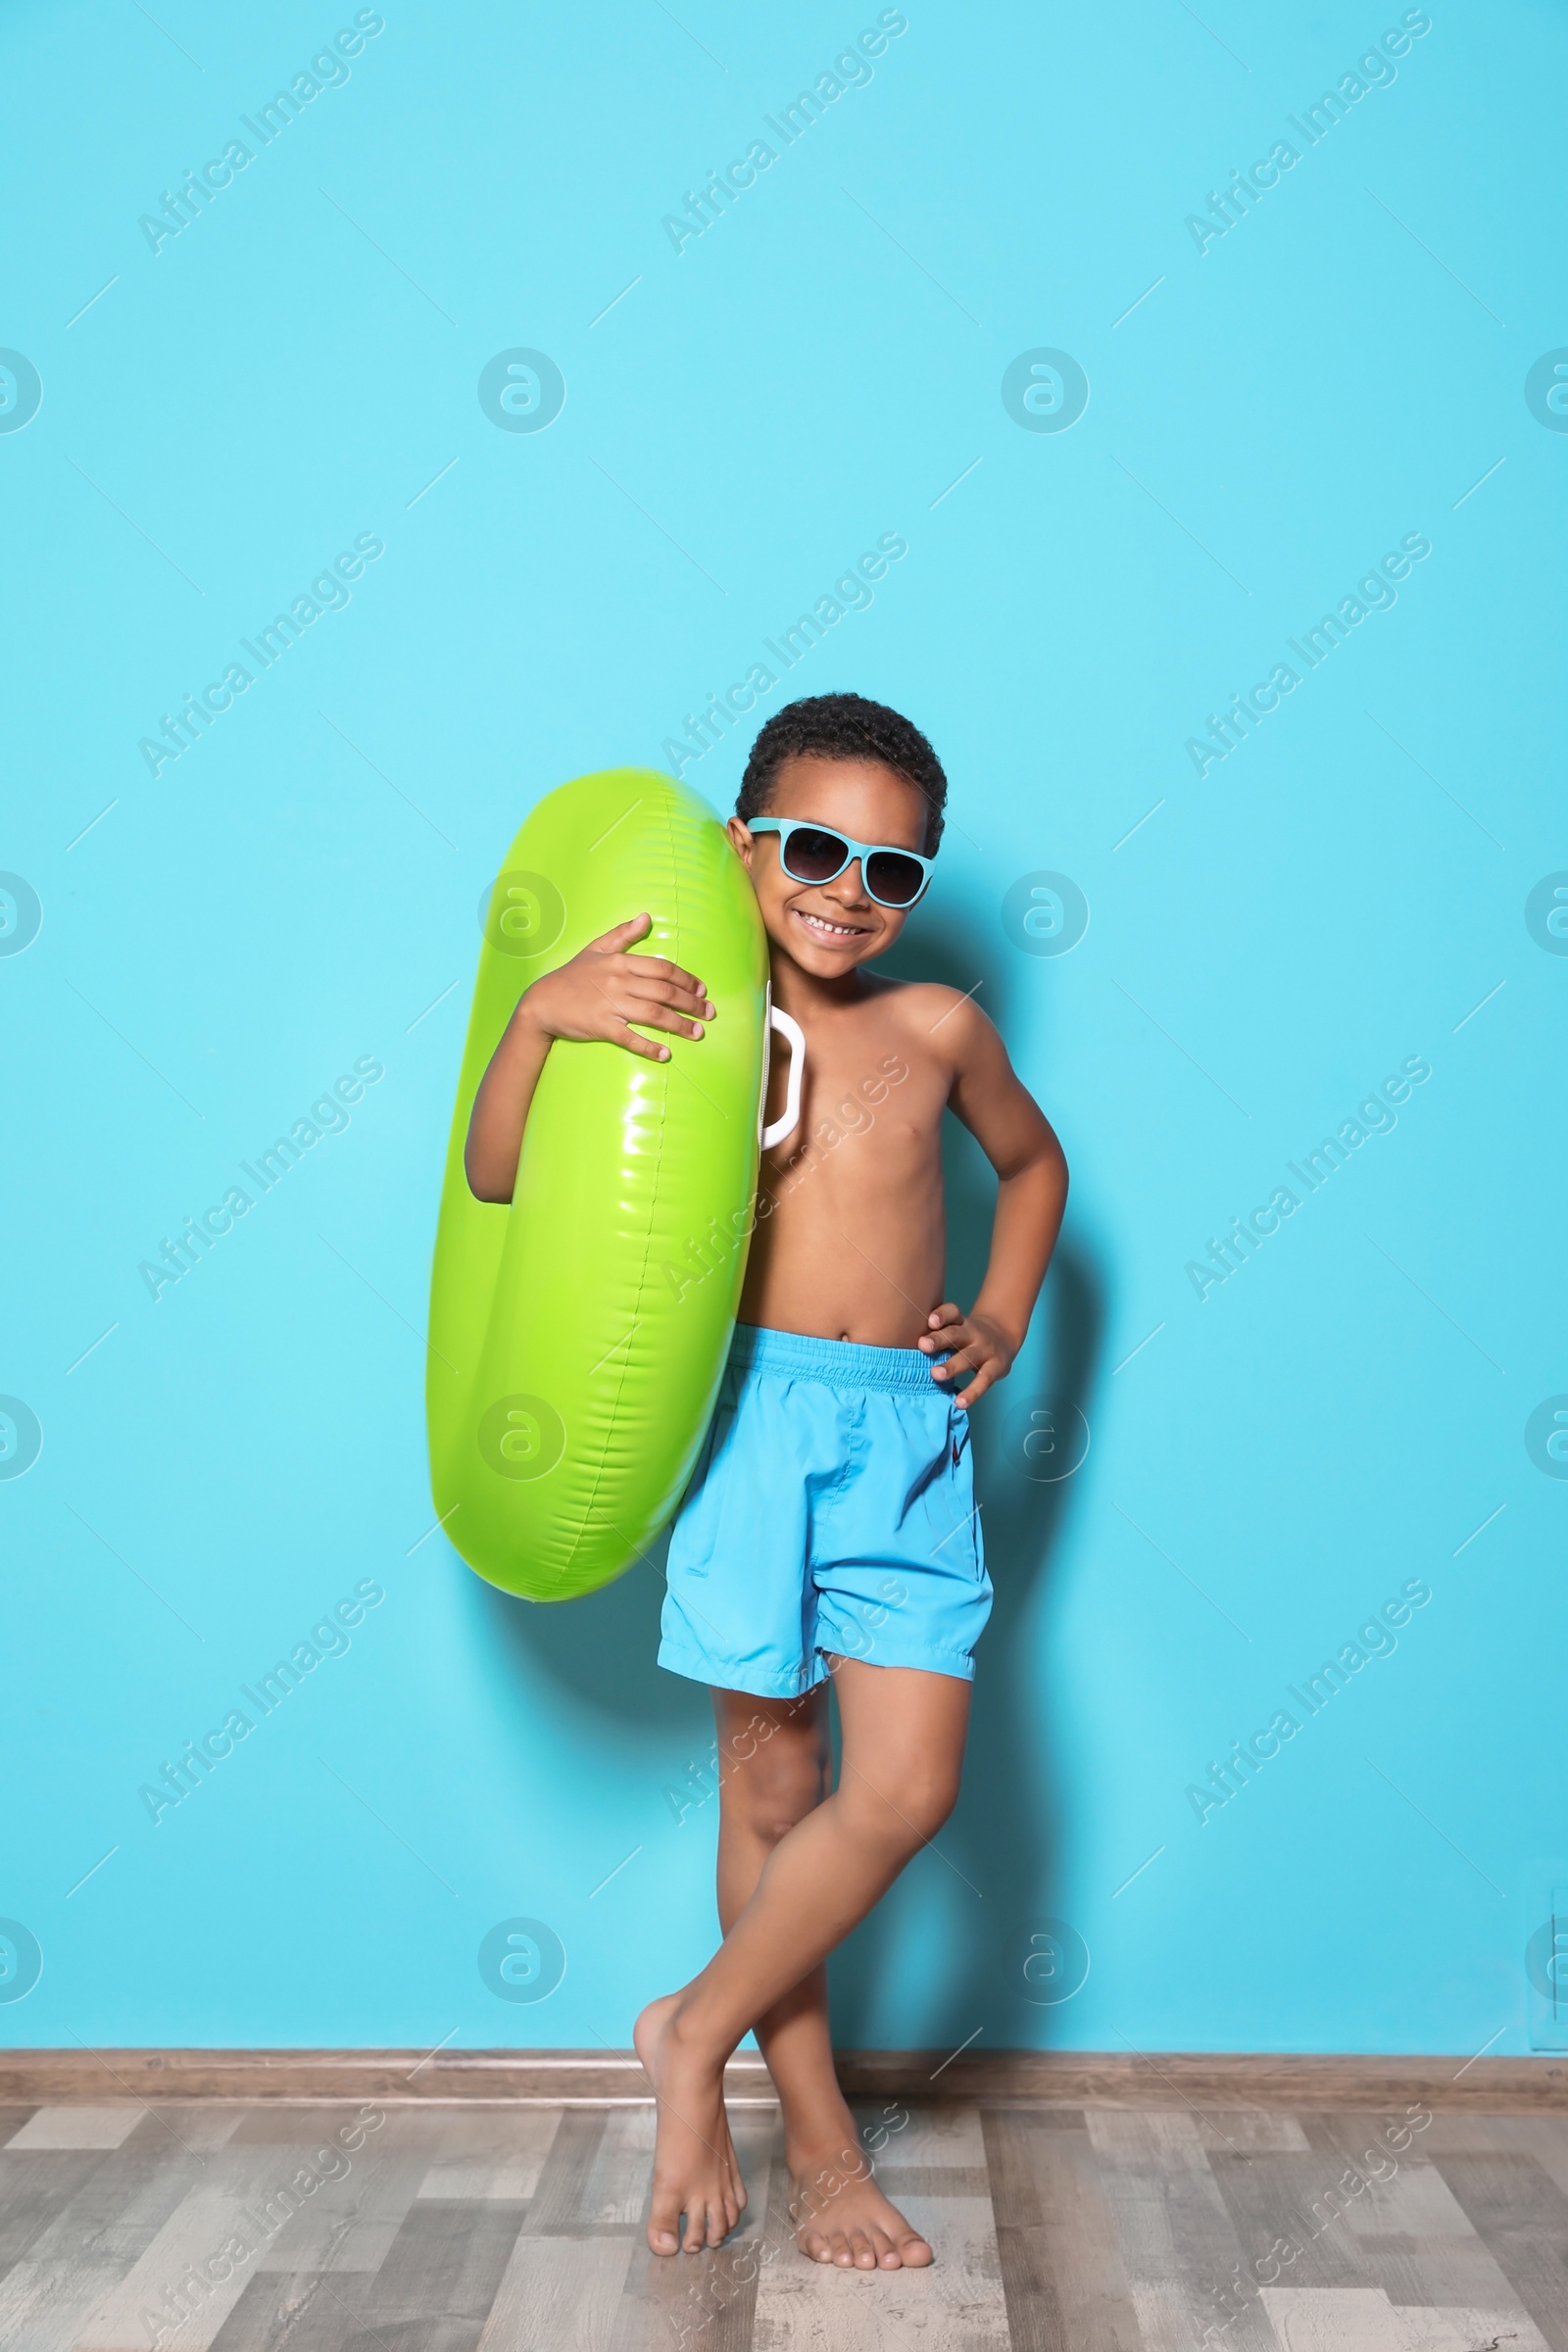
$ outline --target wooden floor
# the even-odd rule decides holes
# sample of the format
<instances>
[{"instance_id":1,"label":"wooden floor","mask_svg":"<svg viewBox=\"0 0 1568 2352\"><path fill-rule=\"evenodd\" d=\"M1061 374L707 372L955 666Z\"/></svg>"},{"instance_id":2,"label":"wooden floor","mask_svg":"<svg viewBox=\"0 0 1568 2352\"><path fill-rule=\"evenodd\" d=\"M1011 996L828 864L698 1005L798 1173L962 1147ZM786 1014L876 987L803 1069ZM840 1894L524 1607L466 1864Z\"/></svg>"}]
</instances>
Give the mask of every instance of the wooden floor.
<instances>
[{"instance_id":1,"label":"wooden floor","mask_svg":"<svg viewBox=\"0 0 1568 2352\"><path fill-rule=\"evenodd\" d=\"M170 2105L123 2104L0 2110L0 2348L13 2352L726 2352L885 2347L891 2352L1568 2352L1568 2118L1537 2115L1323 2113L950 2105L861 2109L879 2179L938 2249L933 2270L866 2276L814 2268L794 2251L772 2110L740 2109L734 2123L752 2200L742 2230L718 2252L657 2262L642 2240L654 2117L649 2107L408 2106Z\"/></svg>"}]
</instances>

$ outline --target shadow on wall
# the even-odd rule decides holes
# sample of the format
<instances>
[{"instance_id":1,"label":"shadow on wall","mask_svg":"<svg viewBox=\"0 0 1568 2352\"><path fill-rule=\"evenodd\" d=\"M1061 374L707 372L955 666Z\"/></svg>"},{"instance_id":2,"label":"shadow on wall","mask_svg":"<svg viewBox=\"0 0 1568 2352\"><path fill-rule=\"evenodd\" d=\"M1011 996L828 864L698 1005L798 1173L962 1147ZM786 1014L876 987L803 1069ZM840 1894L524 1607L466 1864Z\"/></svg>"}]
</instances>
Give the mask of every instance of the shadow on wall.
<instances>
[{"instance_id":1,"label":"shadow on wall","mask_svg":"<svg viewBox=\"0 0 1568 2352\"><path fill-rule=\"evenodd\" d=\"M1053 1910L1059 1828L1051 1792L1059 1785L1036 1633L1066 1515L1073 1507L1104 1321L1103 1286L1093 1256L1073 1235L1071 1210L1024 1348L1007 1381L977 1405L974 1426L976 1488L996 1602L977 1655L977 1684L959 1803L937 1842L830 1963L834 2041L843 2048L879 2046L890 2038L874 2022L886 2012L884 1986L915 1981L934 2035L952 2029L954 2047L979 2029L985 2048L1071 2042L1070 2009L1041 1997L1058 1989L1073 1957L1038 1932ZM950 928L933 913L878 968L894 977L923 977L971 991L1006 1038L1018 959L977 924ZM950 1119L944 1149L949 1236L948 1290L963 1305L973 1302L984 1275L995 1200L995 1179L977 1144ZM911 1937L930 1947L911 1954Z\"/></svg>"},{"instance_id":2,"label":"shadow on wall","mask_svg":"<svg viewBox=\"0 0 1568 2352\"><path fill-rule=\"evenodd\" d=\"M698 1753L711 1739L710 1710L700 1687L657 1667L667 1536L662 1536L646 1556L609 1586L567 1603L547 1605L520 1600L469 1574L481 1625L502 1654L512 1658L529 1682L542 1670L553 1678L577 1705L653 1732L693 1726Z\"/></svg>"},{"instance_id":3,"label":"shadow on wall","mask_svg":"<svg viewBox=\"0 0 1568 2352\"><path fill-rule=\"evenodd\" d=\"M951 2048L979 2032L986 2049L1072 2045L1071 2009L1046 1997L1067 1989L1058 1972L1074 1963L1044 1924L1055 1910L1059 1821L1053 1793L1061 1779L1040 1655L1039 1621L1050 1600L1050 1573L1077 1483L1070 1475L1046 1484L1039 1473L1081 1451L1083 1400L1091 1390L1102 1320L1097 1273L1085 1253L1065 1240L1058 1248L1029 1345L1006 1385L975 1409L976 1487L996 1602L977 1655L976 1690L959 1802L933 1854L918 1858L904 1883L829 1963L835 2044L847 2048L885 2046L892 2037L875 2023L887 2013L881 1987L915 1983L934 2039L952 2032ZM949 1264L959 1298L971 1298L978 1284L954 1248ZM906 1945L916 1936L930 1948L912 1956ZM987 1217L988 1194L973 1203Z\"/></svg>"},{"instance_id":4,"label":"shadow on wall","mask_svg":"<svg viewBox=\"0 0 1568 2352\"><path fill-rule=\"evenodd\" d=\"M979 1652L979 1684L959 1806L939 1840L942 1855L919 1858L906 1882L847 1943L831 1966L835 2040L841 2047L875 2046L885 1986L910 1975L910 1936L933 1947L912 1959L935 2034L956 2026L955 2041L982 2027L987 2046L1036 2046L1053 2037L1054 2009L1024 1975L1031 1930L1051 1913L1058 1829L1048 1791L1057 1785L1031 1633L1077 1480L1071 1475L1087 1434L1082 1412L1093 1384L1103 1320L1102 1286L1091 1256L1068 1233L1060 1243L1025 1350L1007 1383L977 1408L974 1435L977 1488L996 1605ZM707 1699L697 1686L657 1667L664 1540L640 1564L603 1591L557 1608L524 1604L473 1578L476 1621L527 1683L543 1669L578 1706L656 1734L685 1728L702 1748L710 1737ZM1018 977L1004 947L925 913L906 946L878 967L890 976L937 979L977 996L1005 1035L1007 982ZM950 1291L970 1303L983 1278L996 1182L977 1145L950 1120L944 1152L948 1196ZM932 1936L929 1905L937 1898L954 1934Z\"/></svg>"}]
</instances>

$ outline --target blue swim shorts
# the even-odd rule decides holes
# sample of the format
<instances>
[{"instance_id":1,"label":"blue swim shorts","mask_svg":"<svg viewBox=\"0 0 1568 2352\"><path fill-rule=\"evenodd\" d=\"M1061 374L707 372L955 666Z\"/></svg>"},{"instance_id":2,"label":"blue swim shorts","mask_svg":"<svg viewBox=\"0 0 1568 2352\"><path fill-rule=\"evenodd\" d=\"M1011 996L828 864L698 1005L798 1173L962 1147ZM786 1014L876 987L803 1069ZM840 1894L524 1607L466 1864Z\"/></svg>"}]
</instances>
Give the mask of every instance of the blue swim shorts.
<instances>
[{"instance_id":1,"label":"blue swim shorts","mask_svg":"<svg viewBox=\"0 0 1568 2352\"><path fill-rule=\"evenodd\" d=\"M826 1680L825 1653L972 1679L974 1648L993 1602L974 1500L967 1416L932 1377L932 1359L920 1351L847 1343L738 1324L712 1421L669 1542L659 1663L678 1674L715 1686L775 1697L794 1697Z\"/></svg>"}]
</instances>

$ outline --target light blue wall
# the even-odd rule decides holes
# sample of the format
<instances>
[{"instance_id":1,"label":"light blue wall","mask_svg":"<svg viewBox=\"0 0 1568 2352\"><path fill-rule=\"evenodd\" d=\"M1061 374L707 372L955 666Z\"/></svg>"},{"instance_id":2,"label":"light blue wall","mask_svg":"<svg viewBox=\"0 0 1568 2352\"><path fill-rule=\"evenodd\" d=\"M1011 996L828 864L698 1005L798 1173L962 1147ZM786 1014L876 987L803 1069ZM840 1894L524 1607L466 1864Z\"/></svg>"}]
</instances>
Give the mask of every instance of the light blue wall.
<instances>
[{"instance_id":1,"label":"light blue wall","mask_svg":"<svg viewBox=\"0 0 1568 2352\"><path fill-rule=\"evenodd\" d=\"M1074 1196L1028 1356L981 1421L988 1539L999 1592L962 1811L838 1968L840 2038L883 2044L1523 2051L1530 2043L1526 1950L1568 1865L1560 1739L1566 1483L1526 1419L1567 1387L1561 1205L1563 946L1525 900L1568 861L1560 774L1564 416L1525 398L1527 370L1568 340L1560 284L1562 15L1535 1L1448 8L1313 147L1288 123L1402 17L1398 6L1045 11L910 0L906 31L711 226L677 253L661 220L840 53L876 8L527 10L386 2L384 30L266 148L240 126L355 11L162 5L11 10L6 344L38 369L42 407L0 442L15 700L0 863L37 894L42 929L0 965L5 1040L7 1296L0 1383L41 1425L38 1460L0 1486L10 1818L0 1910L37 1938L43 1976L0 2020L24 2043L626 2044L633 2008L708 1954L714 1806L670 1802L710 1739L704 1694L655 1669L656 1576L537 1614L482 1587L429 1530L420 1393L424 1288L482 887L534 798L587 768L650 761L882 532L908 552L762 702L849 685L907 709L950 763L955 823L906 962L976 986L1066 1142ZM153 1300L137 1268L362 1059L385 1072L195 1269ZM137 1791L367 1580L385 1596L187 1799L153 1823ZM1187 1790L1412 1579L1431 1598L1238 1793L1201 1819ZM567 396L548 430L499 430L476 397L486 363L520 346L556 362ZM479 1974L480 1939L519 1916L560 1937L566 1973L546 2000L503 2002ZM1068 430L1023 430L1000 391L1008 365L1041 347L1071 354L1091 391ZM239 648L363 534L385 549L268 671ZM1287 648L1411 533L1431 551L1313 671ZM1315 1194L1286 1171L1413 1056L1431 1073ZM1028 952L1006 894L1042 871L1071 877L1091 919L1069 954ZM256 674L209 733L153 776L138 741L235 660ZM1201 1299L1187 1269L1231 1219L1295 1183L1299 1208ZM237 136L254 160L156 254L138 217ZM1200 768L1186 742L1281 661L1301 680L1240 747ZM1281 138L1301 158L1202 252L1186 216ZM955 1278L973 1284L985 1187L955 1152ZM719 808L736 787L750 721L685 771ZM1085 1460L1042 1484L1038 1410ZM1088 1951L1088 1982L1052 2004L1051 1966Z\"/></svg>"}]
</instances>

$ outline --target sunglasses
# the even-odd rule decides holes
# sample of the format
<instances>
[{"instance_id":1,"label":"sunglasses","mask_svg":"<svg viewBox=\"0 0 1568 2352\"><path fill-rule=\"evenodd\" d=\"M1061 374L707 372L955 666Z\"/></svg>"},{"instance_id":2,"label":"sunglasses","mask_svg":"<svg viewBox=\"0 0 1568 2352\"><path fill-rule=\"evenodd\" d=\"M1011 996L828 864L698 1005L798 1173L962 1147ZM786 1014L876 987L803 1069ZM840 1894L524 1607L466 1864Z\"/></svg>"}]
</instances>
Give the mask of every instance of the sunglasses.
<instances>
[{"instance_id":1,"label":"sunglasses","mask_svg":"<svg viewBox=\"0 0 1568 2352\"><path fill-rule=\"evenodd\" d=\"M780 862L786 875L800 884L820 885L835 879L858 858L866 894L877 904L896 910L911 907L927 889L934 867L934 860L901 848L863 843L810 822L755 817L746 820L753 835L771 833L778 836Z\"/></svg>"}]
</instances>

